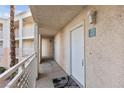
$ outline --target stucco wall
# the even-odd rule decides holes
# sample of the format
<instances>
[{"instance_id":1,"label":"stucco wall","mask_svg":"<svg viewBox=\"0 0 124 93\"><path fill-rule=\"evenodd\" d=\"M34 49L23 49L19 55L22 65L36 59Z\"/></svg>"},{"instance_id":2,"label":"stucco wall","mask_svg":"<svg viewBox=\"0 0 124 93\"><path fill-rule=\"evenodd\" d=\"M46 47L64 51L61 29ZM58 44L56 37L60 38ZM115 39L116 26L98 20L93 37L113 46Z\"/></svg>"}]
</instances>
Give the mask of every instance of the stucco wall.
<instances>
[{"instance_id":1,"label":"stucco wall","mask_svg":"<svg viewBox=\"0 0 124 93\"><path fill-rule=\"evenodd\" d=\"M88 6L83 9L82 13L81 13L76 17L70 23L64 27L64 29L55 36L55 58L56 60L65 71L70 74L70 29L74 26L78 24L84 20L85 22L85 48L86 72L86 87L124 87L124 46L123 42L124 38L124 6ZM87 14L90 9L91 9L94 8L97 10L97 24L93 26L96 27L96 37L90 38L88 36L88 30L91 26L92 27L88 22ZM64 57L62 56L64 53Z\"/></svg>"},{"instance_id":2,"label":"stucco wall","mask_svg":"<svg viewBox=\"0 0 124 93\"><path fill-rule=\"evenodd\" d=\"M33 40L30 39L26 39L28 40L23 40L23 56L26 56L32 54L34 51L34 40L32 39Z\"/></svg>"},{"instance_id":3,"label":"stucco wall","mask_svg":"<svg viewBox=\"0 0 124 93\"><path fill-rule=\"evenodd\" d=\"M33 43L34 45L34 40L32 39L26 39L28 40L23 40L23 47L26 48L33 48L34 47Z\"/></svg>"},{"instance_id":4,"label":"stucco wall","mask_svg":"<svg viewBox=\"0 0 124 93\"><path fill-rule=\"evenodd\" d=\"M44 37L46 38L42 38L42 58L53 58L53 46L54 42L53 44L53 38L48 38Z\"/></svg>"},{"instance_id":5,"label":"stucco wall","mask_svg":"<svg viewBox=\"0 0 124 93\"><path fill-rule=\"evenodd\" d=\"M62 31L58 32L55 37L55 41L54 39L55 45L54 44L55 48L55 59L58 64L69 74L70 74L70 33L73 27L74 27L79 24L83 23L82 19L83 21L82 13L78 15L68 24L68 25L64 27Z\"/></svg>"},{"instance_id":6,"label":"stucco wall","mask_svg":"<svg viewBox=\"0 0 124 93\"><path fill-rule=\"evenodd\" d=\"M23 37L35 36L34 35L34 30L33 23L31 21L30 23L28 22L26 23L24 23L23 28Z\"/></svg>"}]
</instances>

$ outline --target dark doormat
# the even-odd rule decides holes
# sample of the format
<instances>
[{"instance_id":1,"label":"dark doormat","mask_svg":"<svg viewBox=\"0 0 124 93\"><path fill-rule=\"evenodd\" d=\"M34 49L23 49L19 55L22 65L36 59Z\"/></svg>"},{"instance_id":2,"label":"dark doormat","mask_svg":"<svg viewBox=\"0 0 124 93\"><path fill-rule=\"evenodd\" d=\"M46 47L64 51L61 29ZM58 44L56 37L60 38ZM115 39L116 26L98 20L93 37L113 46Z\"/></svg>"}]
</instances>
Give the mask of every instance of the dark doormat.
<instances>
[{"instance_id":1,"label":"dark doormat","mask_svg":"<svg viewBox=\"0 0 124 93\"><path fill-rule=\"evenodd\" d=\"M53 83L55 88L80 88L79 85L69 76L65 76L67 77L64 77L53 79Z\"/></svg>"}]
</instances>

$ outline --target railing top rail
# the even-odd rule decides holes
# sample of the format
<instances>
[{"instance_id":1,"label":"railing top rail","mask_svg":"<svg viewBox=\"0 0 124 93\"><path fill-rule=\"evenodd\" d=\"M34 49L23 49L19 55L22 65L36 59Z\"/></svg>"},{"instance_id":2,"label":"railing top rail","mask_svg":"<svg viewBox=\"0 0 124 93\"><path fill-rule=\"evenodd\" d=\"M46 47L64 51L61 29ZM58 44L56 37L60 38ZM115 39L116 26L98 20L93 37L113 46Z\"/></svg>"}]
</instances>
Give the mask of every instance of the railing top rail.
<instances>
[{"instance_id":1,"label":"railing top rail","mask_svg":"<svg viewBox=\"0 0 124 93\"><path fill-rule=\"evenodd\" d=\"M36 52L33 53L29 56L24 59L17 64L6 71L2 74L0 76L0 82L6 79L13 73L21 66L24 64L25 64L26 61L30 59L30 58L36 54Z\"/></svg>"}]
</instances>

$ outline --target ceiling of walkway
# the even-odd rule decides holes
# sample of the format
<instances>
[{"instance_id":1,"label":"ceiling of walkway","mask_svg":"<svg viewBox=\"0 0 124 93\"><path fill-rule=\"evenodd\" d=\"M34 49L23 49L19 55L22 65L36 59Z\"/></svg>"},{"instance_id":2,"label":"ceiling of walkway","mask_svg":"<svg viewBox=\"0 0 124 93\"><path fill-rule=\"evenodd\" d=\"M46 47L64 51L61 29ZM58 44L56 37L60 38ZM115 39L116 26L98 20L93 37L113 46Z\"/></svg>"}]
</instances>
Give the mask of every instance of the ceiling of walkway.
<instances>
[{"instance_id":1,"label":"ceiling of walkway","mask_svg":"<svg viewBox=\"0 0 124 93\"><path fill-rule=\"evenodd\" d=\"M32 5L34 6L30 6L30 7L32 14L33 17L35 22L38 23L40 31L41 34L44 35L55 35L57 32L58 31L61 29L70 21L81 11L82 7L83 6L76 6L72 5L68 6L62 5L46 5L48 6L44 5L45 6L41 5Z\"/></svg>"}]
</instances>

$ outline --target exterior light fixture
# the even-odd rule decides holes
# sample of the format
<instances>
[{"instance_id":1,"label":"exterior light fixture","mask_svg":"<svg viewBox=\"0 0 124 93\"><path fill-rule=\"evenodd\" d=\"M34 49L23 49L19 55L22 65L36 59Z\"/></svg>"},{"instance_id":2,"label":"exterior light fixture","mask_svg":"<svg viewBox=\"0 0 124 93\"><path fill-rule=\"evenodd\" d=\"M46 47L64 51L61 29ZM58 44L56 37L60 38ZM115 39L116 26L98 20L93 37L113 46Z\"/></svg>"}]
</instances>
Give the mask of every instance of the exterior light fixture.
<instances>
[{"instance_id":1,"label":"exterior light fixture","mask_svg":"<svg viewBox=\"0 0 124 93\"><path fill-rule=\"evenodd\" d=\"M88 20L90 24L96 24L96 21L97 11L92 9L92 11L91 9L88 13Z\"/></svg>"}]
</instances>

